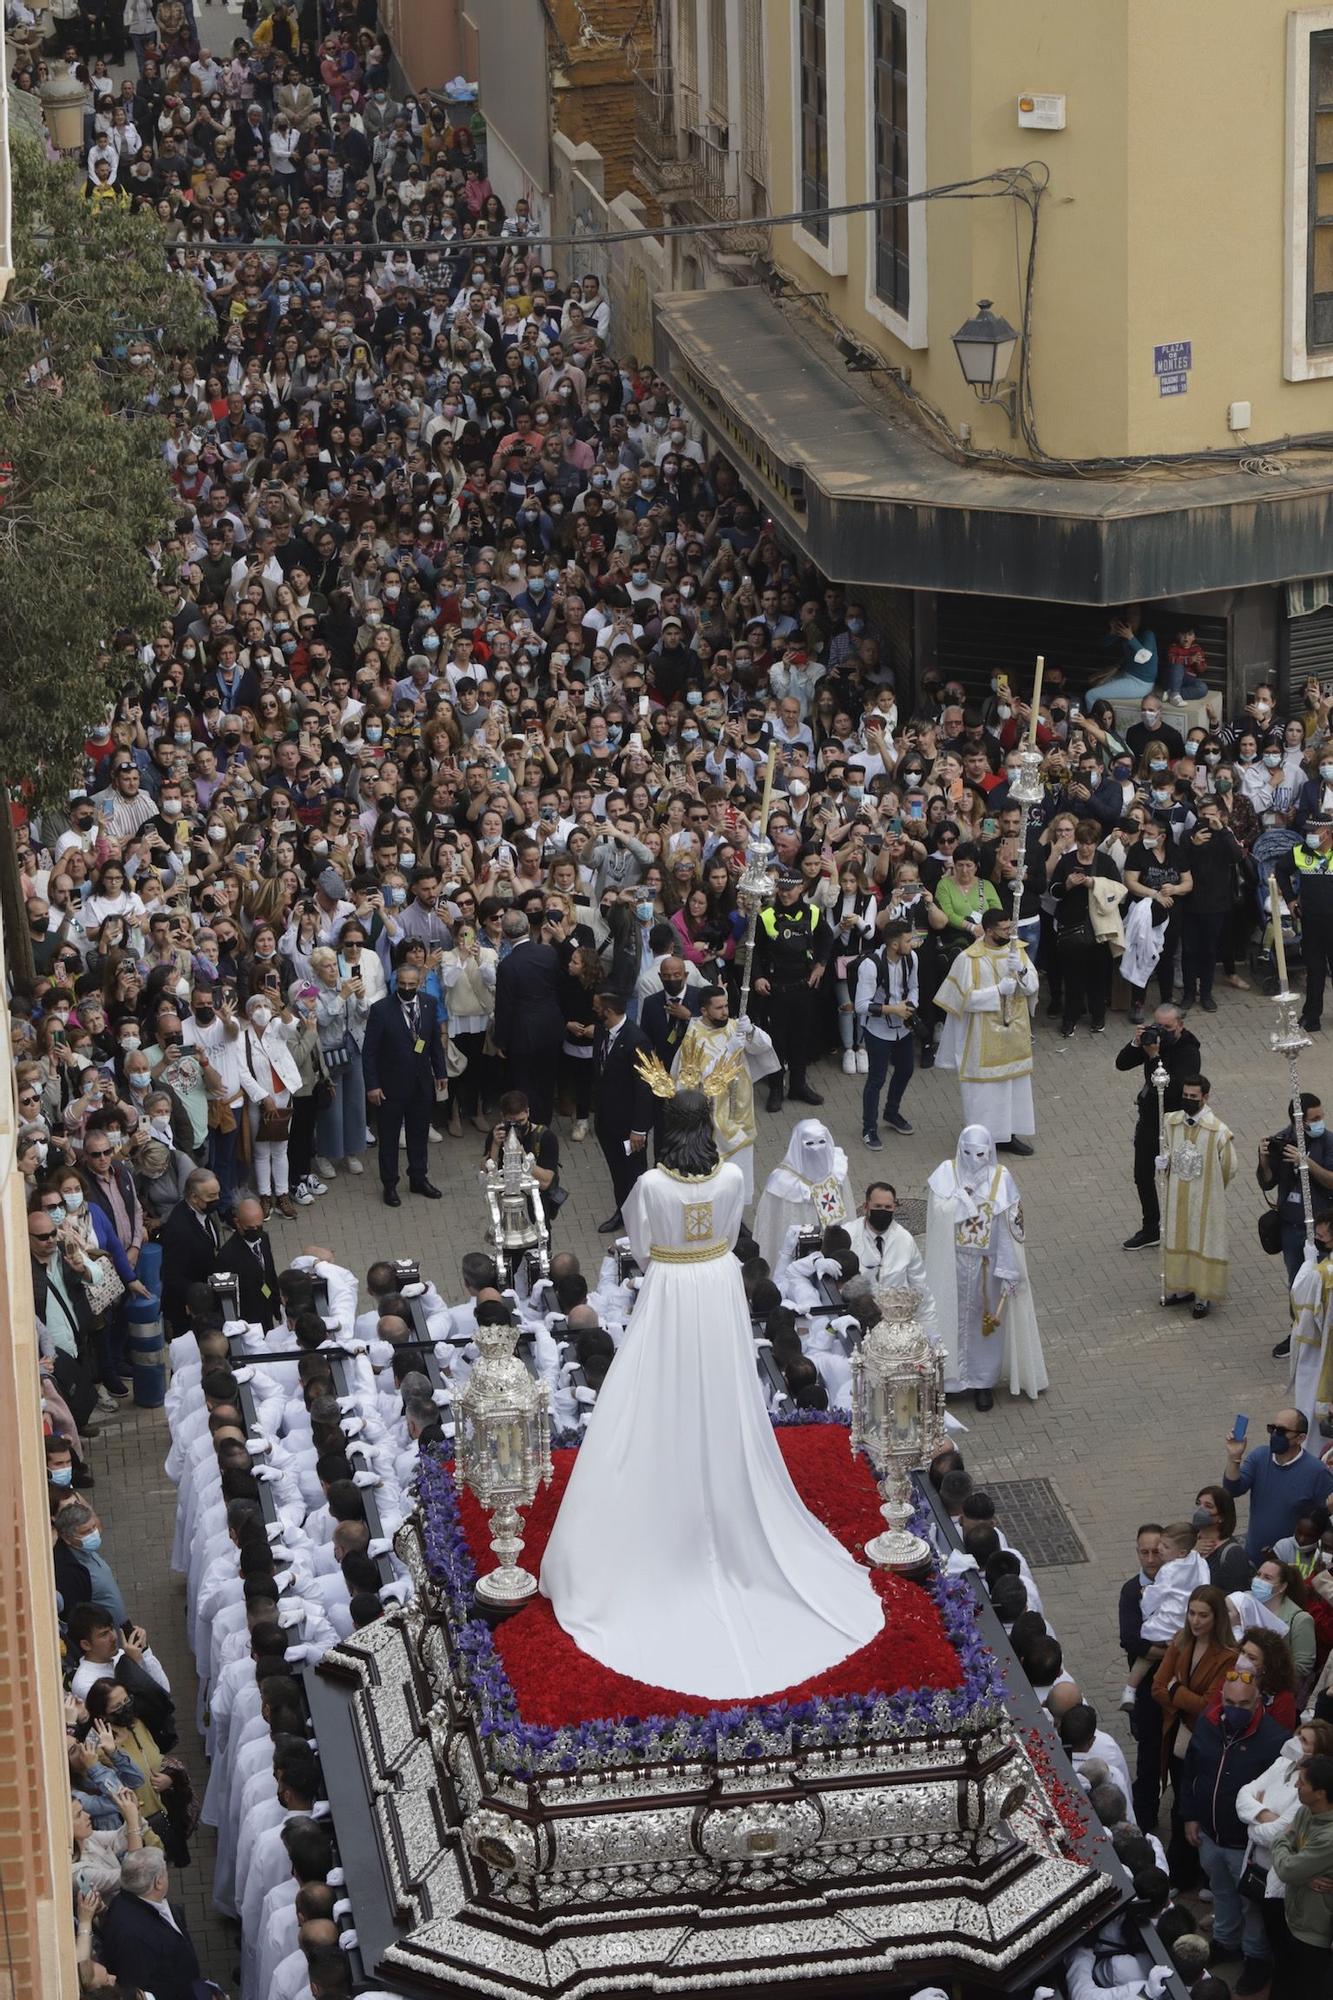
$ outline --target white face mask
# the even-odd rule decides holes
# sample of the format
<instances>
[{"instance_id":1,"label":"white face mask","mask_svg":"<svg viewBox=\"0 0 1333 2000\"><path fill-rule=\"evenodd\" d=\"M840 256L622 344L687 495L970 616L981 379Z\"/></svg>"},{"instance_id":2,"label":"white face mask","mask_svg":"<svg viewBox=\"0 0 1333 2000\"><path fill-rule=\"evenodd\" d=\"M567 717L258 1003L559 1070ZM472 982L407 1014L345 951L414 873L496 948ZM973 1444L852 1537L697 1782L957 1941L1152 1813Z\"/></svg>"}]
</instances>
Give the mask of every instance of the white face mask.
<instances>
[{"instance_id":1,"label":"white face mask","mask_svg":"<svg viewBox=\"0 0 1333 2000\"><path fill-rule=\"evenodd\" d=\"M250 1017L255 1028L261 1032L266 1028L272 1018L272 1012L267 1006L257 1005L251 1011Z\"/></svg>"},{"instance_id":2,"label":"white face mask","mask_svg":"<svg viewBox=\"0 0 1333 2000\"><path fill-rule=\"evenodd\" d=\"M1280 1755L1295 1766L1304 1760L1307 1755L1307 1751L1298 1735L1289 1739L1281 1746Z\"/></svg>"}]
</instances>

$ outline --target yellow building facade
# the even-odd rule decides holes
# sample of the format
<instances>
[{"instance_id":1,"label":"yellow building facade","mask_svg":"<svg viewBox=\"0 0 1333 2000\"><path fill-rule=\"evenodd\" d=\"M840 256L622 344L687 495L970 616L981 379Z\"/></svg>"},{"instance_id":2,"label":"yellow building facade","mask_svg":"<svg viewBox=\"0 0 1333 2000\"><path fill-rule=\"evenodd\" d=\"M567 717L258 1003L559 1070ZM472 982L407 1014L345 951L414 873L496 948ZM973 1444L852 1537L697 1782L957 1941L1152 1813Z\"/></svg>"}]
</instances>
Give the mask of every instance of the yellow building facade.
<instances>
[{"instance_id":1,"label":"yellow building facade","mask_svg":"<svg viewBox=\"0 0 1333 2000\"><path fill-rule=\"evenodd\" d=\"M672 253L677 288L655 307L654 359L783 528L821 570L863 591L878 590L895 660L909 673L932 660L964 673L1053 651L1079 670L1100 664L1109 609L1143 604L1161 630L1190 622L1204 638L1214 682L1234 692L1260 675L1333 670L1333 6L1293 9L1270 0L791 0L658 0L658 105L687 103L678 78L750 19L761 37L768 214L803 218L769 227L758 254L722 256L754 239L719 233L688 269L679 243ZM966 381L954 341L986 301L1012 337L983 395ZM754 150L752 122L734 118L714 142Z\"/></svg>"},{"instance_id":2,"label":"yellow building facade","mask_svg":"<svg viewBox=\"0 0 1333 2000\"><path fill-rule=\"evenodd\" d=\"M1041 195L1032 295L1030 383L1041 444L1054 457L1223 451L1241 441L1333 432L1333 313L1324 324L1320 295L1333 293L1333 8L1294 9L1266 0L874 0L767 0L762 10L768 83L770 182L776 208L803 209L822 188L831 207L897 191L918 194L1036 163ZM1021 203L981 188L978 199L926 199L898 217L856 216L774 234L773 260L800 285L825 291L833 314L885 357L911 369L912 386L981 444L1009 448L1005 410L978 407L963 381L949 338L986 297L1018 328L1032 224Z\"/></svg>"}]
</instances>

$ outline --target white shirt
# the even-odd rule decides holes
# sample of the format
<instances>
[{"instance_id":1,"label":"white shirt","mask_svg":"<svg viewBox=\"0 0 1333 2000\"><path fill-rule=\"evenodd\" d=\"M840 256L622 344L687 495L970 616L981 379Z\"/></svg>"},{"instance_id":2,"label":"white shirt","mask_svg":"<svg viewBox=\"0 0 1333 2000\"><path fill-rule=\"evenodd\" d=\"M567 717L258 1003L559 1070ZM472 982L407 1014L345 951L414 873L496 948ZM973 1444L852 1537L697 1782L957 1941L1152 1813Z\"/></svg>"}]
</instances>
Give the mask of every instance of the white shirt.
<instances>
[{"instance_id":1,"label":"white shirt","mask_svg":"<svg viewBox=\"0 0 1333 2000\"><path fill-rule=\"evenodd\" d=\"M95 1663L87 1659L82 1660L71 1681L71 1692L81 1701L91 1686L98 1680L114 1678L116 1668L125 1654L123 1648L118 1648L110 1663ZM171 1693L170 1682L151 1649L145 1649L140 1662L144 1670L169 1697Z\"/></svg>"}]
</instances>

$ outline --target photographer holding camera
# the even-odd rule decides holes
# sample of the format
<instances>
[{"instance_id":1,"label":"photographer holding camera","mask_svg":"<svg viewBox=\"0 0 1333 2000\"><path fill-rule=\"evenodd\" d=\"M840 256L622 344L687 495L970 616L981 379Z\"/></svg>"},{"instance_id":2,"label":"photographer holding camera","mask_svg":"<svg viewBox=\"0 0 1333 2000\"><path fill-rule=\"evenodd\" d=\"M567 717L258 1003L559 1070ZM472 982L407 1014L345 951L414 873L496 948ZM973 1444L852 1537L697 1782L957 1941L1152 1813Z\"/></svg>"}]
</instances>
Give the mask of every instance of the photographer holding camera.
<instances>
[{"instance_id":1,"label":"photographer holding camera","mask_svg":"<svg viewBox=\"0 0 1333 2000\"><path fill-rule=\"evenodd\" d=\"M1155 1162L1159 1151L1159 1111L1157 1094L1151 1079L1159 1059L1169 1075L1163 1104L1166 1112L1181 1110L1184 1079L1198 1076L1202 1068L1201 1050L1196 1036L1185 1027L1181 1008L1166 1002L1156 1009L1152 1021L1135 1029L1132 1039L1117 1053L1116 1068L1122 1072L1142 1067L1143 1079L1138 1093L1134 1145L1134 1179L1142 1210L1142 1226L1124 1242L1123 1248L1131 1250L1156 1246L1160 1240L1160 1213Z\"/></svg>"}]
</instances>

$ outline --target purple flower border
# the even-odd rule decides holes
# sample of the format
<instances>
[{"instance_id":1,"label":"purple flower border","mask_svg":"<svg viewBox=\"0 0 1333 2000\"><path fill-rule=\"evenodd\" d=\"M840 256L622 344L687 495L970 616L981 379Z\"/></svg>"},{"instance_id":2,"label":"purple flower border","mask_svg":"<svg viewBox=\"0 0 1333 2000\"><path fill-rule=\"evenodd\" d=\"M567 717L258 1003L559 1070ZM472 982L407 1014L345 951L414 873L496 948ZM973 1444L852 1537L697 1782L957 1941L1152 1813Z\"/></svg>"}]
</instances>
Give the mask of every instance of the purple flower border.
<instances>
[{"instance_id":1,"label":"purple flower border","mask_svg":"<svg viewBox=\"0 0 1333 2000\"><path fill-rule=\"evenodd\" d=\"M690 1761L742 1761L789 1755L794 1751L980 1730L996 1722L1004 1706L1004 1684L997 1662L978 1634L971 1591L963 1580L947 1578L937 1567L927 1584L962 1669L960 1686L946 1690L925 1688L741 1708L719 1708L701 1716L682 1714L598 1720L559 1729L525 1723L488 1625L476 1616L473 1597L477 1571L462 1528L450 1463L423 1451L417 1480L426 1569L441 1592L453 1643L455 1668L470 1694L488 1759L495 1769L525 1780L618 1766ZM828 1412L802 1412L785 1421L801 1424L840 1422ZM922 1508L912 1523L914 1532L926 1535L929 1515Z\"/></svg>"}]
</instances>

